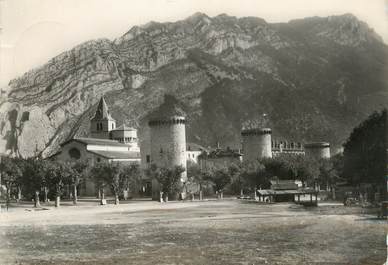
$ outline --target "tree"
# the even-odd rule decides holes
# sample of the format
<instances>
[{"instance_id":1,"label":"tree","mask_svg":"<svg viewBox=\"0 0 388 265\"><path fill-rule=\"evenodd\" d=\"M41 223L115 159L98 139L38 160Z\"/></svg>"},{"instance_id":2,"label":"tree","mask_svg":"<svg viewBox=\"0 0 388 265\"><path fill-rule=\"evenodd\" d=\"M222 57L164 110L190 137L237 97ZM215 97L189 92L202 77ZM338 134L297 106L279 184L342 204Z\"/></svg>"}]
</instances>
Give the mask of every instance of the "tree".
<instances>
[{"instance_id":1,"label":"tree","mask_svg":"<svg viewBox=\"0 0 388 265\"><path fill-rule=\"evenodd\" d=\"M238 162L240 163L231 163L228 168L231 178L231 188L232 192L236 193L239 192L241 197L244 193L244 188L246 188L246 186L244 182L244 180L241 173L242 173L242 163Z\"/></svg>"},{"instance_id":2,"label":"tree","mask_svg":"<svg viewBox=\"0 0 388 265\"><path fill-rule=\"evenodd\" d=\"M105 199L105 194L104 190L106 186L106 174L105 163L96 163L91 169L90 173L93 180L96 186L99 190L100 195L101 194L100 198L101 200L101 204L103 204L103 202Z\"/></svg>"},{"instance_id":3,"label":"tree","mask_svg":"<svg viewBox=\"0 0 388 265\"><path fill-rule=\"evenodd\" d=\"M28 194L33 196L34 200L34 207L40 207L40 200L39 198L40 192L45 183L45 172L43 162L43 160L33 158L29 158L24 160L24 164L22 173L23 185L23 190Z\"/></svg>"},{"instance_id":4,"label":"tree","mask_svg":"<svg viewBox=\"0 0 388 265\"><path fill-rule=\"evenodd\" d=\"M151 177L155 178L158 182L160 186L161 191L165 197L165 201L168 201L168 197L175 199L179 196L176 196L182 191L181 178L181 174L186 170L182 166L166 167L159 167L153 163L148 172Z\"/></svg>"},{"instance_id":5,"label":"tree","mask_svg":"<svg viewBox=\"0 0 388 265\"><path fill-rule=\"evenodd\" d=\"M223 193L225 188L231 181L231 177L230 173L227 168L222 167L220 168L215 168L211 170L208 171L205 177L205 178L213 184L213 187L221 200L223 197Z\"/></svg>"},{"instance_id":6,"label":"tree","mask_svg":"<svg viewBox=\"0 0 388 265\"><path fill-rule=\"evenodd\" d=\"M241 176L242 181L243 179L244 186L254 191L254 195L256 198L256 191L258 186L263 187L267 184L268 180L268 173L266 172L266 168L264 164L262 162L258 161L247 161L242 163Z\"/></svg>"},{"instance_id":7,"label":"tree","mask_svg":"<svg viewBox=\"0 0 388 265\"><path fill-rule=\"evenodd\" d=\"M141 182L141 172L138 164L131 164L123 167L120 174L121 174L124 181L123 188L123 189L128 191L130 190L134 191L135 189L136 188L140 186ZM126 199L125 197L124 195L124 199Z\"/></svg>"},{"instance_id":8,"label":"tree","mask_svg":"<svg viewBox=\"0 0 388 265\"><path fill-rule=\"evenodd\" d=\"M190 186L191 184L199 186L198 187L199 195L199 200L203 200L203 188L209 183L206 179L206 175L203 171L202 173L200 166L198 164L190 162L187 166L187 178L188 176L187 185Z\"/></svg>"},{"instance_id":9,"label":"tree","mask_svg":"<svg viewBox=\"0 0 388 265\"><path fill-rule=\"evenodd\" d=\"M6 199L7 209L9 204L11 195L11 190L12 192L13 187L19 187L20 180L22 176L22 170L20 166L22 164L18 163L17 158L3 157L1 162L0 165L0 170L2 178L1 179L1 184L6 186Z\"/></svg>"},{"instance_id":10,"label":"tree","mask_svg":"<svg viewBox=\"0 0 388 265\"><path fill-rule=\"evenodd\" d=\"M53 192L55 197L55 207L59 207L60 205L60 197L62 196L65 183L69 182L71 177L73 173L73 170L70 164L51 161L47 161L47 164L45 168L46 174L45 178L46 178L50 188Z\"/></svg>"},{"instance_id":11,"label":"tree","mask_svg":"<svg viewBox=\"0 0 388 265\"><path fill-rule=\"evenodd\" d=\"M276 176L279 179L283 179L302 180L303 184L308 183L313 184L317 181L319 174L319 161L305 156L293 154L282 154L277 157L269 159L265 159L261 161L265 166L265 170L267 175L267 178L270 179Z\"/></svg>"},{"instance_id":12,"label":"tree","mask_svg":"<svg viewBox=\"0 0 388 265\"><path fill-rule=\"evenodd\" d=\"M325 185L327 191L332 190L332 189L335 185L338 179L338 174L334 166L332 161L329 159L323 159L319 161L319 175L318 180L320 183Z\"/></svg>"},{"instance_id":13,"label":"tree","mask_svg":"<svg viewBox=\"0 0 388 265\"><path fill-rule=\"evenodd\" d=\"M123 192L123 190L125 182L125 175L121 173L121 168L119 163L105 163L104 167L105 175L104 173L105 181L105 182L109 184L112 192L114 194L115 200L115 204L118 205L119 203L119 194Z\"/></svg>"},{"instance_id":14,"label":"tree","mask_svg":"<svg viewBox=\"0 0 388 265\"><path fill-rule=\"evenodd\" d=\"M83 181L85 176L85 172L87 168L87 164L84 162L77 161L71 165L72 169L71 173L70 184L72 185L73 189L73 204L77 204L77 198L78 200L77 192L78 194L77 188L79 184Z\"/></svg>"},{"instance_id":15,"label":"tree","mask_svg":"<svg viewBox=\"0 0 388 265\"><path fill-rule=\"evenodd\" d=\"M387 117L387 111L384 110L380 112L374 112L365 120L361 124L354 128L349 137L344 145L344 169L343 173L350 183L354 185L359 185L362 183L368 183L373 185L376 190L380 190L381 198L379 199L386 199L385 175L387 159L386 143Z\"/></svg>"}]
</instances>

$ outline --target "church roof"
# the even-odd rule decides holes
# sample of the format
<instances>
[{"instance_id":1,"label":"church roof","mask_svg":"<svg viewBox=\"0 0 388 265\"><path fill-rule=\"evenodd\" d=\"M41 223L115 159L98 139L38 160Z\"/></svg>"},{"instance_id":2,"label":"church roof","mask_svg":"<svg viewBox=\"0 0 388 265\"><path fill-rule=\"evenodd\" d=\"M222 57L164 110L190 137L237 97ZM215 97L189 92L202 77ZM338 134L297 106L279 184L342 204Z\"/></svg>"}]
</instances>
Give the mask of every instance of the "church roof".
<instances>
[{"instance_id":1,"label":"church roof","mask_svg":"<svg viewBox=\"0 0 388 265\"><path fill-rule=\"evenodd\" d=\"M114 120L110 114L108 107L105 100L104 96L102 96L99 102L94 116L92 119L93 120Z\"/></svg>"},{"instance_id":2,"label":"church roof","mask_svg":"<svg viewBox=\"0 0 388 265\"><path fill-rule=\"evenodd\" d=\"M113 130L114 131L131 131L136 130L135 128L127 126L128 125L123 124L122 125Z\"/></svg>"},{"instance_id":3,"label":"church roof","mask_svg":"<svg viewBox=\"0 0 388 265\"><path fill-rule=\"evenodd\" d=\"M140 154L139 152L129 151L124 152L122 151L108 151L92 150L94 151L88 150L88 152L101 156L108 159L140 159Z\"/></svg>"},{"instance_id":4,"label":"church roof","mask_svg":"<svg viewBox=\"0 0 388 265\"><path fill-rule=\"evenodd\" d=\"M62 146L72 141L75 141L83 144L90 145L94 145L111 146L128 147L128 145L126 145L117 141L113 140L106 139L90 138L73 138L61 144L61 146Z\"/></svg>"}]
</instances>

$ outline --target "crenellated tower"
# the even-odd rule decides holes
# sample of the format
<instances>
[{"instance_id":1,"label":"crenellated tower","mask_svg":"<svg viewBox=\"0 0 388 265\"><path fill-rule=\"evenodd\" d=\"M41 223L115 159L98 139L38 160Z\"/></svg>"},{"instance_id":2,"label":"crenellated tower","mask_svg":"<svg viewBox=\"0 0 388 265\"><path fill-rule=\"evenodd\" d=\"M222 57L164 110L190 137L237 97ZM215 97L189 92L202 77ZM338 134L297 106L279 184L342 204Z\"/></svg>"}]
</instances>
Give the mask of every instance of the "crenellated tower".
<instances>
[{"instance_id":1,"label":"crenellated tower","mask_svg":"<svg viewBox=\"0 0 388 265\"><path fill-rule=\"evenodd\" d=\"M176 166L182 166L185 170L181 175L181 180L182 188L187 180L186 165L186 138L185 125L186 123L185 114L174 97L166 95L163 104L149 116L148 123L150 130L150 164L155 164L162 167L172 168ZM153 199L159 199L159 186L156 180L152 180L152 195Z\"/></svg>"},{"instance_id":2,"label":"crenellated tower","mask_svg":"<svg viewBox=\"0 0 388 265\"><path fill-rule=\"evenodd\" d=\"M272 132L270 128L254 128L250 129L245 129L241 131L242 139L242 143L243 161L252 161L264 158L272 158L272 145L271 136Z\"/></svg>"}]
</instances>

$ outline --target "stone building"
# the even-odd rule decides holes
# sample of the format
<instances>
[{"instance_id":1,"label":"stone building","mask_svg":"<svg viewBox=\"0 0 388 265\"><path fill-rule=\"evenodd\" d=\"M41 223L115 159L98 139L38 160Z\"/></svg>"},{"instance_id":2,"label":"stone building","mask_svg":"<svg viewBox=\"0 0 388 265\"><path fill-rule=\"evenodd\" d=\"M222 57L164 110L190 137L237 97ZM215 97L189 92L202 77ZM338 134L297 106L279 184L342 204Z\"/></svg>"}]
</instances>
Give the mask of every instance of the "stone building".
<instances>
[{"instance_id":1,"label":"stone building","mask_svg":"<svg viewBox=\"0 0 388 265\"><path fill-rule=\"evenodd\" d=\"M185 170L181 176L181 180L182 184L186 182L187 178L186 165L186 150L185 117L181 116L174 116L154 118L149 121L151 146L151 151L150 160L151 164L155 164L158 166L172 168L175 166L182 166ZM152 199L159 199L160 192L159 185L156 179L152 179Z\"/></svg>"},{"instance_id":2,"label":"stone building","mask_svg":"<svg viewBox=\"0 0 388 265\"><path fill-rule=\"evenodd\" d=\"M272 131L268 128L254 128L250 129L245 129L241 131L242 139L242 151L244 155L244 161L251 161L264 158L272 158L272 144L271 137Z\"/></svg>"},{"instance_id":3,"label":"stone building","mask_svg":"<svg viewBox=\"0 0 388 265\"><path fill-rule=\"evenodd\" d=\"M208 152L202 152L202 153L198 158L199 163L201 170L206 170L214 168L222 168L222 167L226 168L230 166L230 165L234 163L238 163L242 161L242 155L238 150L234 150L229 148L223 149L219 147L217 147L217 148Z\"/></svg>"},{"instance_id":4,"label":"stone building","mask_svg":"<svg viewBox=\"0 0 388 265\"><path fill-rule=\"evenodd\" d=\"M204 152L208 152L208 149L204 148L204 147L199 145L195 143L186 143L186 158L187 162L189 162L197 164L199 163L199 156Z\"/></svg>"},{"instance_id":5,"label":"stone building","mask_svg":"<svg viewBox=\"0 0 388 265\"><path fill-rule=\"evenodd\" d=\"M150 139L150 151L149 155L146 155L147 164L154 164L160 167L172 168L176 166L180 166L185 170L181 175L182 192L179 196L184 197L183 188L187 180L187 174L186 170L187 166L186 159L186 123L185 114L180 105L174 97L169 95L165 95L164 101L160 106L147 116ZM152 198L155 200L160 200L160 187L158 182L156 179L152 179Z\"/></svg>"},{"instance_id":6,"label":"stone building","mask_svg":"<svg viewBox=\"0 0 388 265\"><path fill-rule=\"evenodd\" d=\"M305 153L302 143L298 142L294 142L282 141L273 140L272 143L272 156L275 157L279 155L280 154L291 154L304 155Z\"/></svg>"},{"instance_id":7,"label":"stone building","mask_svg":"<svg viewBox=\"0 0 388 265\"><path fill-rule=\"evenodd\" d=\"M92 167L95 163L106 162L133 163L140 164L141 160L136 129L122 125L116 129L116 122L110 114L106 102L103 96L99 102L96 112L90 122L90 138L73 138L61 144L61 150L50 158L62 161L83 161ZM97 192L92 181L88 180L79 188L80 195L89 196L94 196Z\"/></svg>"},{"instance_id":8,"label":"stone building","mask_svg":"<svg viewBox=\"0 0 388 265\"><path fill-rule=\"evenodd\" d=\"M275 157L281 154L288 154L305 155L309 157L320 159L325 158L330 158L330 144L326 142L319 142L307 143L305 144L293 142L272 140L271 137L272 131L268 128L254 128L250 129L245 129L241 131L242 139L242 145L243 161L249 161L258 160L264 158L268 158Z\"/></svg>"}]
</instances>

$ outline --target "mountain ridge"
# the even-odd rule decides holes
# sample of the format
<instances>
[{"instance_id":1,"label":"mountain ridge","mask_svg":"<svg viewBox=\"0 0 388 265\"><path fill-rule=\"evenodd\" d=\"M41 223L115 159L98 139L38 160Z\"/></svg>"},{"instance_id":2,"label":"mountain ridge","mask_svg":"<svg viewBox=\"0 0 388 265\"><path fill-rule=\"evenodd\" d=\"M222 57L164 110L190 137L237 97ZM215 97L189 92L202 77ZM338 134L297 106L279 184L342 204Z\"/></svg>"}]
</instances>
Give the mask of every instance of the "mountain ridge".
<instances>
[{"instance_id":1,"label":"mountain ridge","mask_svg":"<svg viewBox=\"0 0 388 265\"><path fill-rule=\"evenodd\" d=\"M267 112L276 137L298 141L327 140L338 146L356 123L379 105L384 108L388 103L387 82L384 78L388 49L379 36L363 22L351 15L299 19L284 23L268 23L261 18L251 17L238 18L223 14L213 17L199 12L183 20L165 23L151 22L141 26L135 26L115 40L101 39L85 42L53 58L46 64L10 81L8 96L0 102L0 151L25 156L40 155L48 156L58 150L59 143L76 135L87 136L88 121L95 105L101 95L106 94L108 102L115 118L123 123L135 121L140 124L143 118L161 103L165 93L174 95L186 105L189 110L188 140L197 141L206 146L220 142L225 145L238 146L240 126L247 120L258 120L262 114Z\"/></svg>"}]
</instances>

